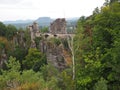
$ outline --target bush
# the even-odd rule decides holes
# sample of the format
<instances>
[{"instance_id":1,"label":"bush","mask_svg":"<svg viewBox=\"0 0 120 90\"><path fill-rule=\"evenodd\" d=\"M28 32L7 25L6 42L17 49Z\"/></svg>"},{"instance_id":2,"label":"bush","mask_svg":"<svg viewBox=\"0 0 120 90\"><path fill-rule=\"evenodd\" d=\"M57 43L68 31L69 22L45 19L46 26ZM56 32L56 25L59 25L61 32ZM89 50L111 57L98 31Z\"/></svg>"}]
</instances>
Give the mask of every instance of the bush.
<instances>
[{"instance_id":1,"label":"bush","mask_svg":"<svg viewBox=\"0 0 120 90\"><path fill-rule=\"evenodd\" d=\"M107 81L103 78L101 78L100 81L98 81L95 85L95 89L93 90L108 90L107 87L107 83L106 85Z\"/></svg>"}]
</instances>

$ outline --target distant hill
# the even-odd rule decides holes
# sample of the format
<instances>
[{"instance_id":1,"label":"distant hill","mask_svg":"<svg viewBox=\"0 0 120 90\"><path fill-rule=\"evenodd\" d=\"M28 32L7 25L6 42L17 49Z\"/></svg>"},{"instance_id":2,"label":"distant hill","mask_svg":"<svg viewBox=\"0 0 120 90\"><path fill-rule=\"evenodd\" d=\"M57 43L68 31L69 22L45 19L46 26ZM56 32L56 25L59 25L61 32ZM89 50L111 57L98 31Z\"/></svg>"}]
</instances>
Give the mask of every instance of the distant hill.
<instances>
[{"instance_id":1,"label":"distant hill","mask_svg":"<svg viewBox=\"0 0 120 90\"><path fill-rule=\"evenodd\" d=\"M4 21L4 24L15 24L28 23L35 21L33 20L17 20L15 21Z\"/></svg>"},{"instance_id":2,"label":"distant hill","mask_svg":"<svg viewBox=\"0 0 120 90\"><path fill-rule=\"evenodd\" d=\"M53 23L53 19L52 19L49 17L41 17L36 20L35 21L41 26L49 26L52 21Z\"/></svg>"},{"instance_id":3,"label":"distant hill","mask_svg":"<svg viewBox=\"0 0 120 90\"><path fill-rule=\"evenodd\" d=\"M35 21L39 23L40 21L40 23L43 22L43 23L46 22L52 22L54 20L49 17L41 17L36 20Z\"/></svg>"},{"instance_id":4,"label":"distant hill","mask_svg":"<svg viewBox=\"0 0 120 90\"><path fill-rule=\"evenodd\" d=\"M56 19L52 19L49 17L40 17L36 20L22 20L10 21L4 21L3 23L7 25L7 24L11 24L17 27L18 28L25 28L29 25L30 25L35 21L39 24L40 27L49 26L51 25L49 24L55 20ZM68 23L68 24L73 23L75 23L76 25L76 23L79 18L73 17L75 18L68 18L66 19Z\"/></svg>"},{"instance_id":5,"label":"distant hill","mask_svg":"<svg viewBox=\"0 0 120 90\"><path fill-rule=\"evenodd\" d=\"M81 17L74 17L72 18L68 18L65 20L70 21L75 21L79 19Z\"/></svg>"},{"instance_id":6,"label":"distant hill","mask_svg":"<svg viewBox=\"0 0 120 90\"><path fill-rule=\"evenodd\" d=\"M4 21L3 23L7 25L7 24L11 24L17 27L18 28L22 28L20 27L25 28L27 27L27 26L31 24L35 21L41 26L43 27L44 26L49 26L50 24L50 23L54 20L49 17L41 17L36 20L23 20L9 21Z\"/></svg>"}]
</instances>

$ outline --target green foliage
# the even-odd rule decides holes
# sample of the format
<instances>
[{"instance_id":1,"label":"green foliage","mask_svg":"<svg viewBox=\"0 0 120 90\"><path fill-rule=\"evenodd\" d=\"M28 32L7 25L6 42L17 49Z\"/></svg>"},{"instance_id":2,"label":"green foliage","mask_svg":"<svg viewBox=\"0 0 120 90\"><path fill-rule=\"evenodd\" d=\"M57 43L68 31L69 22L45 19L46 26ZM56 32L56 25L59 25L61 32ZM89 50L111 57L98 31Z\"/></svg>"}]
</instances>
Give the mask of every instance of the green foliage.
<instances>
[{"instance_id":1,"label":"green foliage","mask_svg":"<svg viewBox=\"0 0 120 90\"><path fill-rule=\"evenodd\" d=\"M42 33L48 33L48 27L44 27L39 31Z\"/></svg>"},{"instance_id":2,"label":"green foliage","mask_svg":"<svg viewBox=\"0 0 120 90\"><path fill-rule=\"evenodd\" d=\"M61 39L61 41L65 49L68 49L69 47L67 39Z\"/></svg>"},{"instance_id":3,"label":"green foliage","mask_svg":"<svg viewBox=\"0 0 120 90\"><path fill-rule=\"evenodd\" d=\"M100 11L98 7L94 9L96 10L93 11L93 15L101 13L100 12Z\"/></svg>"},{"instance_id":4,"label":"green foliage","mask_svg":"<svg viewBox=\"0 0 120 90\"><path fill-rule=\"evenodd\" d=\"M120 88L118 83L120 83L120 78L119 74L120 74L119 66L120 64L119 59L120 41L120 25L120 6L119 2L115 2L117 1L113 2L108 5L103 6L99 12L92 15L92 16L85 19L81 18L78 22L77 31L74 41L74 47L76 66L76 89L79 90L93 90L95 86L95 90L119 90ZM86 35L90 29L92 33L92 36ZM91 27L88 30L87 26ZM99 79L103 77L105 79ZM105 81L106 79L107 81L107 82Z\"/></svg>"},{"instance_id":5,"label":"green foliage","mask_svg":"<svg viewBox=\"0 0 120 90\"><path fill-rule=\"evenodd\" d=\"M20 71L20 63L18 61L17 62L15 58L11 57L10 56L8 63L7 61L6 65L8 69L9 70L2 70L2 75L0 75L0 89L4 90L5 89L6 90L8 87L12 89L12 88L16 88L16 90L18 86L19 87L23 85L24 84L29 83L33 83L34 81L34 83L38 82L39 79L40 81L39 77L40 77L39 73L35 73L34 71L23 71L21 76L19 69Z\"/></svg>"},{"instance_id":6,"label":"green foliage","mask_svg":"<svg viewBox=\"0 0 120 90\"><path fill-rule=\"evenodd\" d=\"M53 65L49 64L47 65L43 65L45 66L41 67L41 71L44 79L46 81L50 81L51 77L57 77L59 72L58 71Z\"/></svg>"},{"instance_id":7,"label":"green foliage","mask_svg":"<svg viewBox=\"0 0 120 90\"><path fill-rule=\"evenodd\" d=\"M49 64L47 65L43 65L45 66L41 67L41 73L43 77L43 79L45 80L46 88L47 86L48 90L50 89L51 90L55 90L53 89L58 90L62 90L60 89L61 87L60 88L58 84L59 82L59 75L60 73L59 72L53 65Z\"/></svg>"},{"instance_id":8,"label":"green foliage","mask_svg":"<svg viewBox=\"0 0 120 90\"><path fill-rule=\"evenodd\" d=\"M8 40L4 37L0 37L0 49L3 49L8 50L9 48L9 44Z\"/></svg>"},{"instance_id":9,"label":"green foliage","mask_svg":"<svg viewBox=\"0 0 120 90\"><path fill-rule=\"evenodd\" d=\"M1 22L0 23L0 36L5 36L7 30L5 25Z\"/></svg>"},{"instance_id":10,"label":"green foliage","mask_svg":"<svg viewBox=\"0 0 120 90\"><path fill-rule=\"evenodd\" d=\"M95 85L95 89L93 90L108 90L107 87L107 81L103 78L101 78L100 81L98 81Z\"/></svg>"},{"instance_id":11,"label":"green foliage","mask_svg":"<svg viewBox=\"0 0 120 90\"><path fill-rule=\"evenodd\" d=\"M0 76L0 90L9 90L6 88L9 88L11 90L55 90L53 89L58 90L60 90L57 85L58 80L56 79L58 78L52 77L50 75L49 80L45 81L43 78L44 76L42 75L45 75L40 72L35 72L32 70L23 70L22 72L18 70L20 70L20 63L18 61L17 62L15 58L11 57L10 57L8 62L6 64L8 69L6 70L0 70L3 72L1 72L2 74ZM52 70L50 71L49 69L51 68L47 68L47 69L49 72L49 74Z\"/></svg>"},{"instance_id":12,"label":"green foliage","mask_svg":"<svg viewBox=\"0 0 120 90\"><path fill-rule=\"evenodd\" d=\"M14 39L13 38L17 31L17 28L16 27L12 25L9 25L5 28L7 28L6 35L6 36L8 40Z\"/></svg>"},{"instance_id":13,"label":"green foliage","mask_svg":"<svg viewBox=\"0 0 120 90\"><path fill-rule=\"evenodd\" d=\"M22 82L20 83L35 83L39 81L41 76L41 73L37 72L39 73L37 73L32 70L24 70L22 73L20 81ZM35 77L30 77L33 76Z\"/></svg>"},{"instance_id":14,"label":"green foliage","mask_svg":"<svg viewBox=\"0 0 120 90\"><path fill-rule=\"evenodd\" d=\"M11 48L10 53L8 53L9 45L9 41L8 43L7 39L10 40L15 36L19 37L20 35L16 34L17 29L14 26L10 25L6 26L2 23L0 23L0 37L0 51L0 58L1 60L1 55L3 52L8 54L7 56L13 55L12 56L16 57L17 58L10 57L7 63L6 62L7 69L5 70L0 69L0 90L6 90L8 87L13 90L61 90L75 90L120 90L120 35L120 3L116 0L106 0L104 6L100 8L102 9L97 8L93 11L93 15L86 17L82 16L78 21L74 39L74 43L73 47L75 59L75 69L76 73L75 82L72 78L72 71L71 69L62 71L61 74L54 66L47 64L46 57L45 55L35 48L30 48L27 54L27 51L31 44L30 34L29 30L23 31L18 31L23 33L24 43L28 46L24 47L21 42L21 44L15 47L14 46L12 42L11 45L15 48ZM54 46L58 46L63 43L64 47L64 48L68 49L69 48L68 43L66 40L62 40L57 38L54 38L50 39L49 44L53 48ZM39 46L39 44L42 38L37 38L36 37L35 42L37 45L37 49ZM48 32L48 28L44 27L41 31L43 33ZM22 63L23 65L23 69L21 72L20 70ZM19 60L21 61L19 64Z\"/></svg>"},{"instance_id":15,"label":"green foliage","mask_svg":"<svg viewBox=\"0 0 120 90\"><path fill-rule=\"evenodd\" d=\"M20 71L20 65L18 61L16 61L16 58L10 57L8 63L7 61L6 65L8 69L9 70L2 70L2 75L0 75L0 90L2 88L3 90L3 88L8 86L9 87L14 87L19 83L20 77L19 79L20 75L19 69Z\"/></svg>"},{"instance_id":16,"label":"green foliage","mask_svg":"<svg viewBox=\"0 0 120 90\"><path fill-rule=\"evenodd\" d=\"M30 48L28 52L28 55L26 56L24 61L23 62L24 67L27 69L34 69L32 70L38 71L42 65L46 64L46 58L44 54L39 51L35 48Z\"/></svg>"},{"instance_id":17,"label":"green foliage","mask_svg":"<svg viewBox=\"0 0 120 90\"><path fill-rule=\"evenodd\" d=\"M16 61L16 58L11 57L13 56L10 56L8 62L6 64L8 69L10 69L10 71L14 71L12 70L19 71L20 69L20 65L19 61Z\"/></svg>"},{"instance_id":18,"label":"green foliage","mask_svg":"<svg viewBox=\"0 0 120 90\"><path fill-rule=\"evenodd\" d=\"M22 61L25 57L27 53L27 50L25 48L18 46L17 46L13 49L15 50L12 50L8 51L8 56L11 56L16 57L17 61L18 59L19 61L22 65Z\"/></svg>"},{"instance_id":19,"label":"green foliage","mask_svg":"<svg viewBox=\"0 0 120 90\"><path fill-rule=\"evenodd\" d=\"M110 4L115 3L113 2L118 2L120 0L110 0Z\"/></svg>"},{"instance_id":20,"label":"green foliage","mask_svg":"<svg viewBox=\"0 0 120 90\"><path fill-rule=\"evenodd\" d=\"M72 78L71 72L73 71L71 70L67 71L69 70L64 70L61 74L61 79L62 79L59 83L62 89L63 90L75 90L75 82Z\"/></svg>"},{"instance_id":21,"label":"green foliage","mask_svg":"<svg viewBox=\"0 0 120 90\"><path fill-rule=\"evenodd\" d=\"M29 29L26 29L25 32L24 37L26 38L24 38L27 45L26 48L28 49L30 47L31 43L31 38Z\"/></svg>"},{"instance_id":22,"label":"green foliage","mask_svg":"<svg viewBox=\"0 0 120 90\"><path fill-rule=\"evenodd\" d=\"M57 78L53 77L51 77L51 80L46 83L47 85L48 90L61 90L57 85L58 81Z\"/></svg>"},{"instance_id":23,"label":"green foliage","mask_svg":"<svg viewBox=\"0 0 120 90\"><path fill-rule=\"evenodd\" d=\"M35 40L36 46L39 50L40 46L40 43L42 39L42 37L36 37Z\"/></svg>"},{"instance_id":24,"label":"green foliage","mask_svg":"<svg viewBox=\"0 0 120 90\"><path fill-rule=\"evenodd\" d=\"M58 46L61 44L61 40L58 38L51 38L51 40L50 41L54 44Z\"/></svg>"}]
</instances>

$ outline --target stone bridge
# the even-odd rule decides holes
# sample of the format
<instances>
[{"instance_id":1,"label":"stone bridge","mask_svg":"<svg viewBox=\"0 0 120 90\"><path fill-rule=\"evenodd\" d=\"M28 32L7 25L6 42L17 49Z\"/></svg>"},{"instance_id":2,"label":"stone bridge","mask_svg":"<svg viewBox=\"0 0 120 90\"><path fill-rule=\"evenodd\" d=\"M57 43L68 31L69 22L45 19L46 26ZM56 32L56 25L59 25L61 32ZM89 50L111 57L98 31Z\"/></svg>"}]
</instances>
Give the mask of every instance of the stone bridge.
<instances>
[{"instance_id":1,"label":"stone bridge","mask_svg":"<svg viewBox=\"0 0 120 90\"><path fill-rule=\"evenodd\" d=\"M69 36L70 37L74 37L76 35L74 34L53 34L49 33L45 33L41 35L44 36L46 38L54 38L52 37L61 38L65 38Z\"/></svg>"}]
</instances>

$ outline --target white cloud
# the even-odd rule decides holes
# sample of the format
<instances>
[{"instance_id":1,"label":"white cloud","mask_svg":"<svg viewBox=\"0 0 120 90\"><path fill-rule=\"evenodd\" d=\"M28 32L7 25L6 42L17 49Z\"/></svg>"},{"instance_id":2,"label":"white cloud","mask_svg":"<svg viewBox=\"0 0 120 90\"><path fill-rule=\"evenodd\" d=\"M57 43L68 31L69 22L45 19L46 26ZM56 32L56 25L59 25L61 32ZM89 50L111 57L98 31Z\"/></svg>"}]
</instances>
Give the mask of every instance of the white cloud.
<instances>
[{"instance_id":1,"label":"white cloud","mask_svg":"<svg viewBox=\"0 0 120 90\"><path fill-rule=\"evenodd\" d=\"M12 5L18 3L19 3L23 0L0 0L0 5L5 4L9 5L12 4Z\"/></svg>"},{"instance_id":2,"label":"white cloud","mask_svg":"<svg viewBox=\"0 0 120 90\"><path fill-rule=\"evenodd\" d=\"M54 18L61 17L79 17L83 15L87 16L91 14L95 7L96 9L97 5L98 7L102 6L102 5L104 2L104 0L0 0L0 20L8 20L25 19L35 19L42 16L49 16Z\"/></svg>"}]
</instances>

